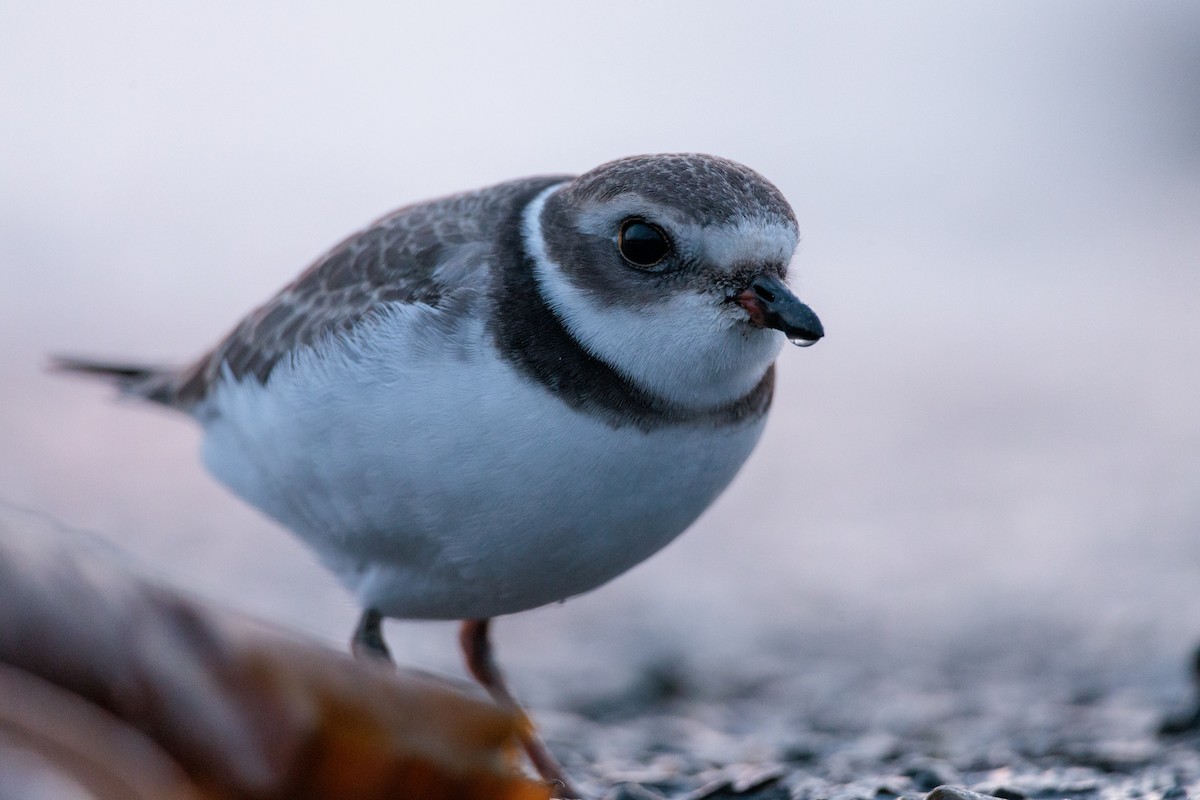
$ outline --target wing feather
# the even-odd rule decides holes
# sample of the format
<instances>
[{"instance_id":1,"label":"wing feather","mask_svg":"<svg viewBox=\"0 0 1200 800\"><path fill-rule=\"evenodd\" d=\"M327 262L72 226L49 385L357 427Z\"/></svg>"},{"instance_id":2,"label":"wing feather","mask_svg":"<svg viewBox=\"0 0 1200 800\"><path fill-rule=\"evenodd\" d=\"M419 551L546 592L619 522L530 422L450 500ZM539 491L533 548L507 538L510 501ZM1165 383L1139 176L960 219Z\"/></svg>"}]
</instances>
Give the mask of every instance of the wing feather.
<instances>
[{"instance_id":1,"label":"wing feather","mask_svg":"<svg viewBox=\"0 0 1200 800\"><path fill-rule=\"evenodd\" d=\"M273 370L299 348L312 346L331 333L348 330L389 303L421 303L436 308L455 290L479 285L488 279L487 264L496 224L510 215L516 199L528 196L530 189L558 181L563 177L525 179L400 209L343 241L323 256L268 302L247 316L215 347L190 366L164 376L151 398L187 410L203 401L226 373L236 379L251 377L265 384Z\"/></svg>"}]
</instances>

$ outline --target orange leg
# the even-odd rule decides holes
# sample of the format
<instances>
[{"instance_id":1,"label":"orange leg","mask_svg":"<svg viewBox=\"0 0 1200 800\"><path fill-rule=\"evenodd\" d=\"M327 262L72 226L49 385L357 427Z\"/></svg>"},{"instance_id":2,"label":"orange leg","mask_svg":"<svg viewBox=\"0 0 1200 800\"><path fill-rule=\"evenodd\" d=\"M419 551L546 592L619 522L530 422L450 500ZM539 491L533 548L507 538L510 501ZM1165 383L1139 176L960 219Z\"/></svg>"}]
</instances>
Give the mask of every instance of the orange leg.
<instances>
[{"instance_id":1,"label":"orange leg","mask_svg":"<svg viewBox=\"0 0 1200 800\"><path fill-rule=\"evenodd\" d=\"M493 657L489 636L489 619L463 620L460 638L468 670L489 693L496 702L521 714L524 723L521 736L522 744L532 764L544 780L556 785L558 798L581 798L580 794L571 784L562 768L537 735L532 724L509 690Z\"/></svg>"}]
</instances>

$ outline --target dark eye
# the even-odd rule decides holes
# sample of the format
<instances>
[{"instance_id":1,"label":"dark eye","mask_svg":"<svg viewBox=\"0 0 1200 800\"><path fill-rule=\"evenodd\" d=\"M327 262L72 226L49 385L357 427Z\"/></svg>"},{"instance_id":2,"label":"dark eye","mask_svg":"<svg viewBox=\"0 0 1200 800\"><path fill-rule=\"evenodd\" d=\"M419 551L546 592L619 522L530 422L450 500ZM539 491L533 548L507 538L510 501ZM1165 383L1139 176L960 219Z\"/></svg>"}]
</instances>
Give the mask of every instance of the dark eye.
<instances>
[{"instance_id":1,"label":"dark eye","mask_svg":"<svg viewBox=\"0 0 1200 800\"><path fill-rule=\"evenodd\" d=\"M644 268L655 266L665 258L670 251L670 243L663 231L655 225L636 219L629 219L622 224L619 235L618 246L623 257L634 266Z\"/></svg>"}]
</instances>

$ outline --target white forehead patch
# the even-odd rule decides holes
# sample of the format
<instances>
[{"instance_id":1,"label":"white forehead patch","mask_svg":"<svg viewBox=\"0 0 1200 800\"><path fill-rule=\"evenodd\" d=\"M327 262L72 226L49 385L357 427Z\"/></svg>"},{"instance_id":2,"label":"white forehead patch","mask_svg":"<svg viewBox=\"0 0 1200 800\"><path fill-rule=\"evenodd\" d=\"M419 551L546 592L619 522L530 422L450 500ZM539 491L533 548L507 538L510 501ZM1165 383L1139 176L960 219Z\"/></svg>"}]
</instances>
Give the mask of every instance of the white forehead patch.
<instances>
[{"instance_id":1,"label":"white forehead patch","mask_svg":"<svg viewBox=\"0 0 1200 800\"><path fill-rule=\"evenodd\" d=\"M789 263L798 244L798 235L794 226L779 221L747 218L731 224L704 227L692 226L684 233L683 246L698 246L707 260L717 265L728 266L749 263L780 263L785 265Z\"/></svg>"}]
</instances>

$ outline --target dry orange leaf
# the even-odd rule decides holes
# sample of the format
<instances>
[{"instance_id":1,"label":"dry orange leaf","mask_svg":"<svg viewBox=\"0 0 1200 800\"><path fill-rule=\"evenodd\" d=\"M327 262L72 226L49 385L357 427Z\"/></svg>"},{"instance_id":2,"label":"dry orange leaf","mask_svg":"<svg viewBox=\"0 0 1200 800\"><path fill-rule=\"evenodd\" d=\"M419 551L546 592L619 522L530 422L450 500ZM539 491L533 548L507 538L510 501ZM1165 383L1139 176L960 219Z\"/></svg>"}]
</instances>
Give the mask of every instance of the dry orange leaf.
<instances>
[{"instance_id":1,"label":"dry orange leaf","mask_svg":"<svg viewBox=\"0 0 1200 800\"><path fill-rule=\"evenodd\" d=\"M545 800L548 788L517 773L519 716L478 697L458 683L381 664L365 663L227 612L212 609L127 573L102 551L45 532L16 529L10 524L0 532L0 665L0 752L20 745L66 775L128 783L124 797L190 798L435 799ZM8 702L19 693L23 703Z\"/></svg>"}]
</instances>

